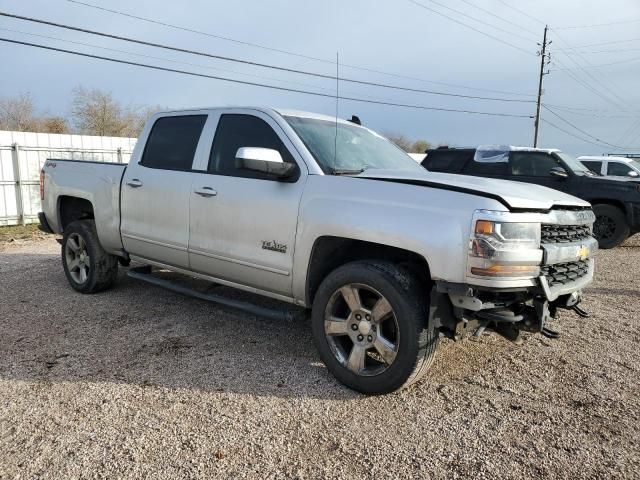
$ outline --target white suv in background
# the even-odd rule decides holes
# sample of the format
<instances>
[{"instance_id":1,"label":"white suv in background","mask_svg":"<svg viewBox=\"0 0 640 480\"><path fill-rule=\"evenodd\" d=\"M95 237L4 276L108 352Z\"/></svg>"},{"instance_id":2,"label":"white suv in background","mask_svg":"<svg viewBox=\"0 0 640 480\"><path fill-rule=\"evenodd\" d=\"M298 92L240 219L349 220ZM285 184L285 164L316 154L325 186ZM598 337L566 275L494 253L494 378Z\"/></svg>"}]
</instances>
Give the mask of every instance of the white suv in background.
<instances>
[{"instance_id":1,"label":"white suv in background","mask_svg":"<svg viewBox=\"0 0 640 480\"><path fill-rule=\"evenodd\" d=\"M581 163L594 172L606 176L630 178L640 178L640 161L632 158L608 156L582 156L577 158Z\"/></svg>"}]
</instances>

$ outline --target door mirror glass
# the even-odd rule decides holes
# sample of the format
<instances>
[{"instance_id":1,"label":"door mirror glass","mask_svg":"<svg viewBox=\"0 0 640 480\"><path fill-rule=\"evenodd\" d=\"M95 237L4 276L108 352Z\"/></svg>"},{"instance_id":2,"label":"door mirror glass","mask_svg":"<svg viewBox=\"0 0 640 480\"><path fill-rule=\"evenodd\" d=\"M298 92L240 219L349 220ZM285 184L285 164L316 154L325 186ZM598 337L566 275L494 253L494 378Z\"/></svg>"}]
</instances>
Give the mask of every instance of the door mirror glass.
<instances>
[{"instance_id":1,"label":"door mirror glass","mask_svg":"<svg viewBox=\"0 0 640 480\"><path fill-rule=\"evenodd\" d=\"M630 177L638 177L640 176L637 171L631 170L630 170L627 175Z\"/></svg>"},{"instance_id":2,"label":"door mirror glass","mask_svg":"<svg viewBox=\"0 0 640 480\"><path fill-rule=\"evenodd\" d=\"M567 172L564 168L560 167L554 167L549 171L549 175L560 178L566 178L569 176Z\"/></svg>"},{"instance_id":3,"label":"door mirror glass","mask_svg":"<svg viewBox=\"0 0 640 480\"><path fill-rule=\"evenodd\" d=\"M248 170L261 173L279 178L285 178L291 175L295 170L295 164L285 162L279 152L274 149L254 147L242 147L237 150L235 161L236 168Z\"/></svg>"}]
</instances>

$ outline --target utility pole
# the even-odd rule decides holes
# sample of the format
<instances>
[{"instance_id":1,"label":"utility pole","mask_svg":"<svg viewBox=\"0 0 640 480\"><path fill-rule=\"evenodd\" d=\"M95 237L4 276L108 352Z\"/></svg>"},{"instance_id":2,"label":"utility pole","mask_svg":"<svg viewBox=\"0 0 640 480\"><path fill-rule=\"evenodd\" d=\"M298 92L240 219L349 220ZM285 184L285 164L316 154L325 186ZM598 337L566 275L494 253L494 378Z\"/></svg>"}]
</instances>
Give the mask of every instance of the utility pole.
<instances>
[{"instance_id":1,"label":"utility pole","mask_svg":"<svg viewBox=\"0 0 640 480\"><path fill-rule=\"evenodd\" d=\"M537 99L537 103L534 127L534 148L536 148L538 144L538 138L540 118L541 100L543 92L543 76L550 72L544 72L544 66L550 62L550 54L546 53L547 46L552 42L547 42L547 38L548 26L545 26L544 31L543 42L541 46L541 51L537 53L541 56L539 79L539 85Z\"/></svg>"}]
</instances>

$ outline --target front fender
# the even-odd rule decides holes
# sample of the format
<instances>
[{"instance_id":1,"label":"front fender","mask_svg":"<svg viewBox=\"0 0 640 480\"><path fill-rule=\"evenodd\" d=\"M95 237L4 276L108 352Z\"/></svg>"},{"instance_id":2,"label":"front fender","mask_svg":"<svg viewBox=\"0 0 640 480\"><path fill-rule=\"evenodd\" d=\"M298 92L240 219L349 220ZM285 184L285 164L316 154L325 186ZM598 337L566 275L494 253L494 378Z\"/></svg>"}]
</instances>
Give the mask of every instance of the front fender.
<instances>
[{"instance_id":1,"label":"front fender","mask_svg":"<svg viewBox=\"0 0 640 480\"><path fill-rule=\"evenodd\" d=\"M473 211L478 208L504 210L504 206L494 200L467 194L421 186L400 184L370 179L311 175L301 201L294 259L293 284L293 296L298 300L305 299L307 274L314 244L318 238L326 236L365 241L399 248L421 255L428 263L432 279L454 282L463 282L465 278L469 232Z\"/></svg>"}]
</instances>

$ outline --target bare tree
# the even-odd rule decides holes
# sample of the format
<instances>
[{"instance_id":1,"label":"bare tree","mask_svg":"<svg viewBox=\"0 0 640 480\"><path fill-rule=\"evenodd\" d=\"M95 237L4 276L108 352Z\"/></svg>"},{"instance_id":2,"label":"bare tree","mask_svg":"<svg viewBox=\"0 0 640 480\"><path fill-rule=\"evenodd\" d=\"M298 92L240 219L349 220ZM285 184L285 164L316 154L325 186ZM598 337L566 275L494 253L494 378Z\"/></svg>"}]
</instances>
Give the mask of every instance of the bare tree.
<instances>
[{"instance_id":1,"label":"bare tree","mask_svg":"<svg viewBox=\"0 0 640 480\"><path fill-rule=\"evenodd\" d=\"M44 133L66 134L71 133L68 122L65 118L58 116L50 116L42 118L37 121L37 131Z\"/></svg>"},{"instance_id":2,"label":"bare tree","mask_svg":"<svg viewBox=\"0 0 640 480\"><path fill-rule=\"evenodd\" d=\"M95 89L86 89L82 87L77 87L73 90L72 111L72 117L74 125L80 134L107 136L120 136L137 137L149 116L159 110L159 107L124 107L114 99L110 93Z\"/></svg>"},{"instance_id":3,"label":"bare tree","mask_svg":"<svg viewBox=\"0 0 640 480\"><path fill-rule=\"evenodd\" d=\"M413 141L401 134L387 133L385 135L389 140L395 144L400 148L406 152L411 153L422 153L432 146L429 141L423 140L419 140Z\"/></svg>"},{"instance_id":4,"label":"bare tree","mask_svg":"<svg viewBox=\"0 0 640 480\"><path fill-rule=\"evenodd\" d=\"M6 98L0 99L0 130L25 131L34 131L35 124L34 111L35 110L32 97L27 93L14 98Z\"/></svg>"},{"instance_id":5,"label":"bare tree","mask_svg":"<svg viewBox=\"0 0 640 480\"><path fill-rule=\"evenodd\" d=\"M413 143L411 152L409 153L424 153L433 146L432 145L431 143L425 140L418 140Z\"/></svg>"},{"instance_id":6,"label":"bare tree","mask_svg":"<svg viewBox=\"0 0 640 480\"><path fill-rule=\"evenodd\" d=\"M385 136L398 147L407 152L411 151L412 143L408 138L401 134L385 133Z\"/></svg>"},{"instance_id":7,"label":"bare tree","mask_svg":"<svg viewBox=\"0 0 640 480\"><path fill-rule=\"evenodd\" d=\"M113 98L111 94L97 89L86 89L82 87L77 87L73 90L72 111L72 118L75 126L79 133L83 134L105 136L121 136L127 128L122 118L122 108Z\"/></svg>"}]
</instances>

